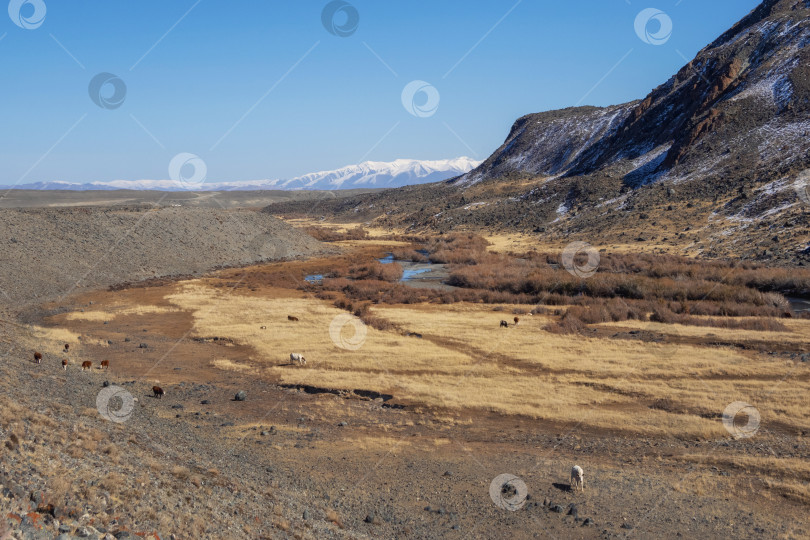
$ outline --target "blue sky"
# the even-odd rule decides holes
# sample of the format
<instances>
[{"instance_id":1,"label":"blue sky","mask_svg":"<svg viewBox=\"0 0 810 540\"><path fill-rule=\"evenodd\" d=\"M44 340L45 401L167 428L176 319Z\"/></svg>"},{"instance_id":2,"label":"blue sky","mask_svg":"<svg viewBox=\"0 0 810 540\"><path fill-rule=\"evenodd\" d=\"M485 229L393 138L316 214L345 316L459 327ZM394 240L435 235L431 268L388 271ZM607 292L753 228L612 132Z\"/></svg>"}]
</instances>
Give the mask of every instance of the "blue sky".
<instances>
[{"instance_id":1,"label":"blue sky","mask_svg":"<svg viewBox=\"0 0 810 540\"><path fill-rule=\"evenodd\" d=\"M502 142L515 118L525 114L576 105L608 105L640 98L670 77L702 48L759 4L754 0L659 0L641 3L637 0L495 1L351 0L360 20L353 34L343 37L331 34L321 22L326 1L118 0L36 0L46 5L45 20L36 28L25 30L0 11L0 67L4 76L0 91L0 185L60 180L78 182L169 178L168 164L178 152L196 153L207 165L209 182L291 177L368 160L389 161L397 158L442 159L466 155L484 160ZM102 72L116 75L127 87L122 105L113 109L98 107L87 91L92 78ZM653 6L672 21L672 34L659 45L645 43L633 29L638 13ZM414 79L429 83L439 96L439 107L414 116L402 104L402 90ZM333 20L338 29L348 22L352 7L339 10ZM22 5L22 17L35 27L35 5ZM660 31L660 17L643 27L654 36ZM427 95L415 95L417 113ZM101 95L108 98L113 86L105 85Z\"/></svg>"}]
</instances>

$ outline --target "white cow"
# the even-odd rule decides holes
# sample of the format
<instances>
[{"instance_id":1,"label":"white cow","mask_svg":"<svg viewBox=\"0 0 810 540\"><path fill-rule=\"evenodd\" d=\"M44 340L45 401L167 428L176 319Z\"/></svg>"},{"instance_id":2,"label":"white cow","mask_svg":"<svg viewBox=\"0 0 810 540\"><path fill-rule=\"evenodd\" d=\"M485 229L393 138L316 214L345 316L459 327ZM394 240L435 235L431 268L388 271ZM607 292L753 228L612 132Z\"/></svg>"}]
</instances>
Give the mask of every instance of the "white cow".
<instances>
[{"instance_id":1,"label":"white cow","mask_svg":"<svg viewBox=\"0 0 810 540\"><path fill-rule=\"evenodd\" d=\"M306 360L302 354L298 353L291 353L290 356L290 362L293 364L302 365L306 365Z\"/></svg>"},{"instance_id":2,"label":"white cow","mask_svg":"<svg viewBox=\"0 0 810 540\"><path fill-rule=\"evenodd\" d=\"M571 489L575 490L579 488L584 491L584 474L583 470L580 466L576 465L571 468L570 485Z\"/></svg>"}]
</instances>

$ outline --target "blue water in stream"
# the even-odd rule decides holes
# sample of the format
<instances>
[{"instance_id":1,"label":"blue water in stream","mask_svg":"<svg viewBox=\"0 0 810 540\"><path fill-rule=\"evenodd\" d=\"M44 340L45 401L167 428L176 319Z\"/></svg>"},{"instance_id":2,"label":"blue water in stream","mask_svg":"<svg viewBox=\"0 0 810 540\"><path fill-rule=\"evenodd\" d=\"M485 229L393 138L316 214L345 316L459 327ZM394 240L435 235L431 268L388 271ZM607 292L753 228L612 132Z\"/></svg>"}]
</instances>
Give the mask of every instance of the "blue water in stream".
<instances>
[{"instance_id":1,"label":"blue water in stream","mask_svg":"<svg viewBox=\"0 0 810 540\"><path fill-rule=\"evenodd\" d=\"M400 281L406 281L413 278L416 275L431 271L431 268L426 268L422 269L408 270L403 270L403 276Z\"/></svg>"},{"instance_id":2,"label":"blue water in stream","mask_svg":"<svg viewBox=\"0 0 810 540\"><path fill-rule=\"evenodd\" d=\"M403 269L403 275L400 281L407 281L412 279L416 276L423 273L430 272L431 268L423 268L419 269ZM312 274L305 276L304 280L310 283L321 283L323 280L323 274ZM383 264L389 264L395 262L393 254L390 254L385 257L377 260ZM424 254L427 255L427 250L418 250ZM399 261L406 264L411 261Z\"/></svg>"},{"instance_id":3,"label":"blue water in stream","mask_svg":"<svg viewBox=\"0 0 810 540\"><path fill-rule=\"evenodd\" d=\"M400 281L407 281L411 279L420 274L431 271L431 268L423 268L421 269L403 269L403 275ZM393 254L388 254L386 257L378 259L379 262L383 264L389 264L395 262ZM421 252L427 256L427 250L418 250ZM411 261L398 261L406 264Z\"/></svg>"}]
</instances>

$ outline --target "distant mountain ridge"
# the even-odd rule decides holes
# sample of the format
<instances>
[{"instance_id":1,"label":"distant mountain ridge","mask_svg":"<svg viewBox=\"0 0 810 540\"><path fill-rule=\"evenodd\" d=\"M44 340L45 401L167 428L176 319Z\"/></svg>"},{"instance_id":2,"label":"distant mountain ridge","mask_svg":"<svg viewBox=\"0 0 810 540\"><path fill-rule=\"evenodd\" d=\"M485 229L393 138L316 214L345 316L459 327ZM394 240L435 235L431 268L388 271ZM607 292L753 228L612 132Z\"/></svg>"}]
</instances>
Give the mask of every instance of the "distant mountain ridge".
<instances>
[{"instance_id":1,"label":"distant mountain ridge","mask_svg":"<svg viewBox=\"0 0 810 540\"><path fill-rule=\"evenodd\" d=\"M147 190L178 191L186 189L197 191L248 191L272 189L277 190L328 190L366 188L386 188L441 181L467 173L482 162L466 157L460 157L455 159L439 160L427 160L399 159L392 162L375 162L369 161L330 171L316 172L290 179L281 179L234 182L206 182L198 186L186 187L173 180L118 180L102 182L79 183L59 182L42 182L13 186L17 189L52 190Z\"/></svg>"}]
</instances>

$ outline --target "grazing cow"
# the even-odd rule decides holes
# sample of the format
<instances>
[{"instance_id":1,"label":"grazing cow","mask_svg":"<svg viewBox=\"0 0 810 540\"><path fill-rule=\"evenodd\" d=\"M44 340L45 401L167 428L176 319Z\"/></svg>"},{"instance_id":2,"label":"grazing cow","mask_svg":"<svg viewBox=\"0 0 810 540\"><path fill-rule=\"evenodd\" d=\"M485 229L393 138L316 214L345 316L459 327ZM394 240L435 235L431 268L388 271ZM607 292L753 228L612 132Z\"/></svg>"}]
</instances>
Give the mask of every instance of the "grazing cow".
<instances>
[{"instance_id":1,"label":"grazing cow","mask_svg":"<svg viewBox=\"0 0 810 540\"><path fill-rule=\"evenodd\" d=\"M86 369L91 369L92 363L91 361L84 361L81 366L82 371L84 371Z\"/></svg>"},{"instance_id":2,"label":"grazing cow","mask_svg":"<svg viewBox=\"0 0 810 540\"><path fill-rule=\"evenodd\" d=\"M287 317L289 321L298 322L299 320L299 318L294 316L288 315L288 317Z\"/></svg>"},{"instance_id":3,"label":"grazing cow","mask_svg":"<svg viewBox=\"0 0 810 540\"><path fill-rule=\"evenodd\" d=\"M575 490L578 488L584 491L584 474L583 470L580 466L576 465L571 469L570 484L571 490Z\"/></svg>"},{"instance_id":4,"label":"grazing cow","mask_svg":"<svg viewBox=\"0 0 810 540\"><path fill-rule=\"evenodd\" d=\"M42 358L42 354L38 352L35 352L34 355L34 359L37 364L41 364Z\"/></svg>"},{"instance_id":5,"label":"grazing cow","mask_svg":"<svg viewBox=\"0 0 810 540\"><path fill-rule=\"evenodd\" d=\"M69 350L69 346L70 348L69 344L65 344L64 347L65 352L68 352Z\"/></svg>"},{"instance_id":6,"label":"grazing cow","mask_svg":"<svg viewBox=\"0 0 810 540\"><path fill-rule=\"evenodd\" d=\"M513 318L515 326L519 324L520 320L517 316Z\"/></svg>"},{"instance_id":7,"label":"grazing cow","mask_svg":"<svg viewBox=\"0 0 810 540\"><path fill-rule=\"evenodd\" d=\"M306 365L306 360L302 354L298 353L291 353L290 356L290 362L293 364L302 365Z\"/></svg>"},{"instance_id":8,"label":"grazing cow","mask_svg":"<svg viewBox=\"0 0 810 540\"><path fill-rule=\"evenodd\" d=\"M500 323L500 327L508 327L508 325L507 321L501 320Z\"/></svg>"},{"instance_id":9,"label":"grazing cow","mask_svg":"<svg viewBox=\"0 0 810 540\"><path fill-rule=\"evenodd\" d=\"M153 386L152 390L155 398L161 399L162 397L165 393L163 389L161 387L157 386Z\"/></svg>"},{"instance_id":10,"label":"grazing cow","mask_svg":"<svg viewBox=\"0 0 810 540\"><path fill-rule=\"evenodd\" d=\"M65 370L66 371L68 363L68 361L67 359L63 359L62 362L62 366L64 371Z\"/></svg>"},{"instance_id":11,"label":"grazing cow","mask_svg":"<svg viewBox=\"0 0 810 540\"><path fill-rule=\"evenodd\" d=\"M260 329L265 330L266 328L266 326L261 326Z\"/></svg>"},{"instance_id":12,"label":"grazing cow","mask_svg":"<svg viewBox=\"0 0 810 540\"><path fill-rule=\"evenodd\" d=\"M104 369L109 369L109 360L103 360L101 363L101 368Z\"/></svg>"}]
</instances>

